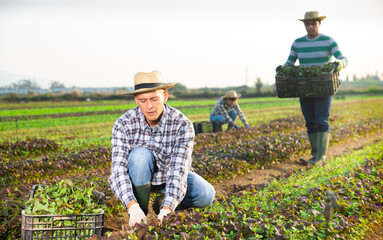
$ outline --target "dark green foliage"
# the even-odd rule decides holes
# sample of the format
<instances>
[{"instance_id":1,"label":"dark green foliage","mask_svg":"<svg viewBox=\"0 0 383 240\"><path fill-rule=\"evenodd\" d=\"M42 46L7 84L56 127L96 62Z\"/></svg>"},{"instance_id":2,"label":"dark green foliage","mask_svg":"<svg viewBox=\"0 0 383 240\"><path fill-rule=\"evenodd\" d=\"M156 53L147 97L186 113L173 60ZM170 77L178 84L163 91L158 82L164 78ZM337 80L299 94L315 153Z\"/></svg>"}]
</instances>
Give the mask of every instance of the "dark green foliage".
<instances>
[{"instance_id":1,"label":"dark green foliage","mask_svg":"<svg viewBox=\"0 0 383 240\"><path fill-rule=\"evenodd\" d=\"M58 150L59 149L59 145L54 141L47 139L28 139L24 141L18 141L13 143L11 142L6 142L0 143L0 162L2 162L4 157L14 156L12 157L27 156L38 155L40 154Z\"/></svg>"},{"instance_id":2,"label":"dark green foliage","mask_svg":"<svg viewBox=\"0 0 383 240\"><path fill-rule=\"evenodd\" d=\"M318 66L315 65L311 66L289 66L291 65L281 66L281 65L277 67L277 75L283 76L289 78L307 78L318 77L318 76L331 73L335 68L337 65L337 63L330 62L330 63L324 65Z\"/></svg>"},{"instance_id":3,"label":"dark green foliage","mask_svg":"<svg viewBox=\"0 0 383 240\"><path fill-rule=\"evenodd\" d=\"M51 185L68 177L77 185L84 183L88 188L95 185L98 191L104 192L106 196L106 215L117 214L121 211L120 203L112 193L107 179L110 174L111 148L96 147L78 152L64 150L54 142L49 142L54 148L42 147L39 153L27 154L7 163L3 162L0 171L2 187L1 191L0 224L0 238L15 237L20 237L20 219L21 211L24 207L23 202L27 200L31 186L35 184ZM250 168L259 168L270 165L288 158L307 149L308 145L303 126L303 118L297 117L280 119L249 129L242 129L216 133L198 135L194 154L193 169L208 181L217 181L247 172ZM283 239L284 231L292 227L305 229L309 219L302 220L296 219L296 211L305 206L308 198L303 196L298 202L291 205L284 203L278 207L279 211L275 210L260 213L262 217L251 215L261 211L257 206L263 203L253 203L254 208L244 207L240 203L233 207L233 203L224 204L223 208L227 209L227 214L214 212L206 213L199 213L192 210L175 215L171 215L168 221L172 223L167 227L149 227L145 225L138 227L135 233L124 232L114 233L123 235L134 234L133 239L143 236L151 237L182 236L186 238L195 239L204 236L212 236L212 238L233 239L246 238L255 232L267 238L276 238ZM347 125L339 125L332 127L332 144L344 139L383 130L383 119L379 117L369 119L359 120ZM289 219L284 225L280 225L276 219L280 214ZM318 228L325 224L323 219L316 220L313 226ZM372 190L381 194L381 190L374 179ZM313 192L314 196L322 196L322 188ZM359 222L352 216L346 216L345 220ZM3 146L17 146L21 143L14 144L3 142ZM274 203L284 196L276 194ZM297 133L290 133L292 129L302 129ZM333 222L340 221L335 213ZM56 149L63 150L58 155ZM319 197L316 201L324 201ZM351 192L346 189L343 193ZM352 208L345 211L354 211ZM374 197L379 200L379 196Z\"/></svg>"},{"instance_id":4,"label":"dark green foliage","mask_svg":"<svg viewBox=\"0 0 383 240\"><path fill-rule=\"evenodd\" d=\"M245 173L253 168L263 168L290 158L294 155L300 154L309 147L306 134L305 132L291 133L277 133L289 129L293 129L303 125L303 119L300 117L292 117L278 120L263 124L256 128L235 130L219 133L205 134L201 134L196 141L196 149L193 156L193 167L196 172L201 175L209 181L214 182L226 179L230 179L239 174ZM346 137L350 137L377 131L383 129L383 118L376 118L364 120L348 125L336 127L332 127L332 137L331 144L342 141ZM278 131L274 134L269 134L276 131Z\"/></svg>"},{"instance_id":5,"label":"dark green foliage","mask_svg":"<svg viewBox=\"0 0 383 240\"><path fill-rule=\"evenodd\" d=\"M330 225L329 236L339 239L348 239L348 235L354 235L352 228L356 225L362 223L361 218L368 218L370 213L381 209L383 205L383 199L382 195L383 189L383 158L367 160L365 166L360 166L348 175L331 178L324 184L309 190L308 194L292 196L276 191L270 199L269 206L265 207L263 202L254 202L251 192L241 196L241 200L245 205L239 204L235 198L218 202L223 212L206 212L186 211L170 215L164 218L163 226L154 221L148 224L138 224L133 228L135 232L129 231L112 232L108 237L99 238L95 236L91 239L202 239L206 238L215 239L289 239L293 236L297 239L324 239L326 222L323 214L325 203L325 189L332 189L337 195L337 201L340 207L335 210L334 218ZM360 207L350 207L356 204Z\"/></svg>"}]
</instances>

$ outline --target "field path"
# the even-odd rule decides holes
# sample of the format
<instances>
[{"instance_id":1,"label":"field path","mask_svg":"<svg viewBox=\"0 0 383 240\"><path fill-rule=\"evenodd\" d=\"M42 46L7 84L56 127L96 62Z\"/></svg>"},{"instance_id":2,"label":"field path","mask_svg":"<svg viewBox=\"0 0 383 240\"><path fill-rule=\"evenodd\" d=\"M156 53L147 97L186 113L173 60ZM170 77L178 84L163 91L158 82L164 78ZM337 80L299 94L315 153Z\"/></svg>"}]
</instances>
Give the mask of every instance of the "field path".
<instances>
[{"instance_id":1,"label":"field path","mask_svg":"<svg viewBox=\"0 0 383 240\"><path fill-rule=\"evenodd\" d=\"M300 158L294 158L269 168L261 170L255 170L248 174L239 176L232 180L225 181L214 185L216 192L216 198L224 197L228 197L246 190L250 191L254 188L257 189L261 189L269 182L276 178L286 177L290 175L294 169L306 169L307 167L302 165L298 162ZM328 152L328 158L338 157L359 149L371 144L383 141L383 134L380 132L374 134L359 138L350 139L345 142L330 146ZM383 221L382 219L376 223L369 225L371 229L367 234L363 240L383 240ZM307 159L311 156L307 154L307 155L299 156Z\"/></svg>"},{"instance_id":2,"label":"field path","mask_svg":"<svg viewBox=\"0 0 383 240\"><path fill-rule=\"evenodd\" d=\"M268 168L258 170L254 170L249 174L237 176L235 179L223 181L222 183L213 184L216 190L217 198L221 195L226 197L246 190L250 190L253 188L258 189L262 189L264 185L276 178L287 176L294 170L301 169L306 169L307 167L299 163L299 158L302 157L307 159L311 156L308 154L287 160L286 161ZM363 137L351 139L345 142L334 145L329 147L327 156L330 158L341 156L368 145L378 142L383 141L383 133L377 133Z\"/></svg>"}]
</instances>

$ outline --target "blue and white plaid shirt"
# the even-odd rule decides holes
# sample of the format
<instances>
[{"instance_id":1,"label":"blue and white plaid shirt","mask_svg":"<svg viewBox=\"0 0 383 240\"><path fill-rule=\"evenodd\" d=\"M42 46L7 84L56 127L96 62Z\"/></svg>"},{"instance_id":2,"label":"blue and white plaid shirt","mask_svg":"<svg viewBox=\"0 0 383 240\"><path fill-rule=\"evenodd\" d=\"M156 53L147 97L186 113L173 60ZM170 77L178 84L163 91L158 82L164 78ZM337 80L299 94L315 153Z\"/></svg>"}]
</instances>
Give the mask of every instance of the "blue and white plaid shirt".
<instances>
[{"instance_id":1,"label":"blue and white plaid shirt","mask_svg":"<svg viewBox=\"0 0 383 240\"><path fill-rule=\"evenodd\" d=\"M232 110L236 110L242 122L242 123L246 123L246 118L239 106L238 102L237 102L232 106L228 106L224 97L221 97L217 102L212 110L210 115L214 116L219 115L223 115L228 123L235 124L229 115L229 114Z\"/></svg>"},{"instance_id":2,"label":"blue and white plaid shirt","mask_svg":"<svg viewBox=\"0 0 383 240\"><path fill-rule=\"evenodd\" d=\"M165 104L163 114L161 119L157 126L152 127L146 122L145 117L138 106L129 110L123 115L117 119L113 127L112 136L112 173L109 179L112 191L125 207L133 200L137 201L133 193L133 190L128 170L128 157L130 152L137 147L144 147L151 151L155 160L156 167L152 180L152 185L157 185L166 184L166 191L163 205L167 206L174 210L177 205L182 201L186 193L188 172L191 170L192 156L194 141L194 129L191 121L178 110Z\"/></svg>"}]
</instances>

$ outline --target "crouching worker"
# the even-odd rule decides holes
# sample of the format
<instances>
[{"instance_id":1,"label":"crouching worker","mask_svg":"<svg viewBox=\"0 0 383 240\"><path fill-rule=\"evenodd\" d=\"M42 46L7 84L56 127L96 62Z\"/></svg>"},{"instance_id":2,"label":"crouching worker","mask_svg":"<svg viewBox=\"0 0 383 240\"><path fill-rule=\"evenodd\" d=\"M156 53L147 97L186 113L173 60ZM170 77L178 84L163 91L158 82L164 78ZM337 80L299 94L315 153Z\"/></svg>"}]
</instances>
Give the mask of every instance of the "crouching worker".
<instances>
[{"instance_id":1,"label":"crouching worker","mask_svg":"<svg viewBox=\"0 0 383 240\"><path fill-rule=\"evenodd\" d=\"M231 129L233 127L237 129L240 127L236 125L235 126L235 121L238 114L240 118L245 127L250 128L250 127L247 123L245 116L240 108L238 103L237 100L240 96L236 91L233 90L231 91L226 92L225 96L223 96L218 100L213 109L210 115L210 120L211 122L215 122L228 123L228 129Z\"/></svg>"},{"instance_id":2,"label":"crouching worker","mask_svg":"<svg viewBox=\"0 0 383 240\"><path fill-rule=\"evenodd\" d=\"M194 131L193 126L189 119L176 109L166 104L168 97L168 89L176 84L164 84L162 75L158 70L150 73L138 72L134 78L135 90L124 95L133 95L137 106L129 110L116 121L113 127L112 138L112 171L109 179L112 190L117 198L123 203L129 214L129 226L142 222L147 223L147 217L150 191L162 193L154 202L153 208L161 222L163 217L173 211L185 209L191 207L205 207L211 204L215 197L215 191L212 185L206 181L202 177L191 171L192 155L194 139Z\"/></svg>"}]
</instances>

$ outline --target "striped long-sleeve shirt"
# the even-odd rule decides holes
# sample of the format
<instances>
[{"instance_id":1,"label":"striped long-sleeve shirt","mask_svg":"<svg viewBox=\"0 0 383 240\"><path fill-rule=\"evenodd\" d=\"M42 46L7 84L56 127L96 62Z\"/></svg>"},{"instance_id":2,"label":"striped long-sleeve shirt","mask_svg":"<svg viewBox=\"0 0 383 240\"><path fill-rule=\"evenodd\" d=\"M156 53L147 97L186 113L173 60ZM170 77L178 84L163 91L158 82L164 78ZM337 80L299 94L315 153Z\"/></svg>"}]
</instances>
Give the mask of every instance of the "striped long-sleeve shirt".
<instances>
[{"instance_id":1,"label":"striped long-sleeve shirt","mask_svg":"<svg viewBox=\"0 0 383 240\"><path fill-rule=\"evenodd\" d=\"M348 65L347 59L344 57L339 49L337 42L330 37L322 34L319 34L316 38L310 39L306 36L296 39L293 43L291 47L291 51L287 61L286 61L285 65L294 65L297 59L299 59L299 64L304 66L319 65L317 66L323 65L331 61L332 56L333 56L341 61L344 68Z\"/></svg>"},{"instance_id":2,"label":"striped long-sleeve shirt","mask_svg":"<svg viewBox=\"0 0 383 240\"><path fill-rule=\"evenodd\" d=\"M157 185L166 184L165 197L163 204L173 209L181 202L186 193L188 172L191 170L192 154L194 143L194 129L191 121L178 110L165 104L164 111L161 119L157 126L153 127L149 126L141 110L137 107L129 110L116 121L113 127L111 143L112 143L112 173L109 179L112 190L118 199L127 207L128 203L133 200L137 201L134 195L128 169L128 158L131 151L138 147L144 147L151 151L155 160L156 167L152 180L152 185Z\"/></svg>"}]
</instances>

